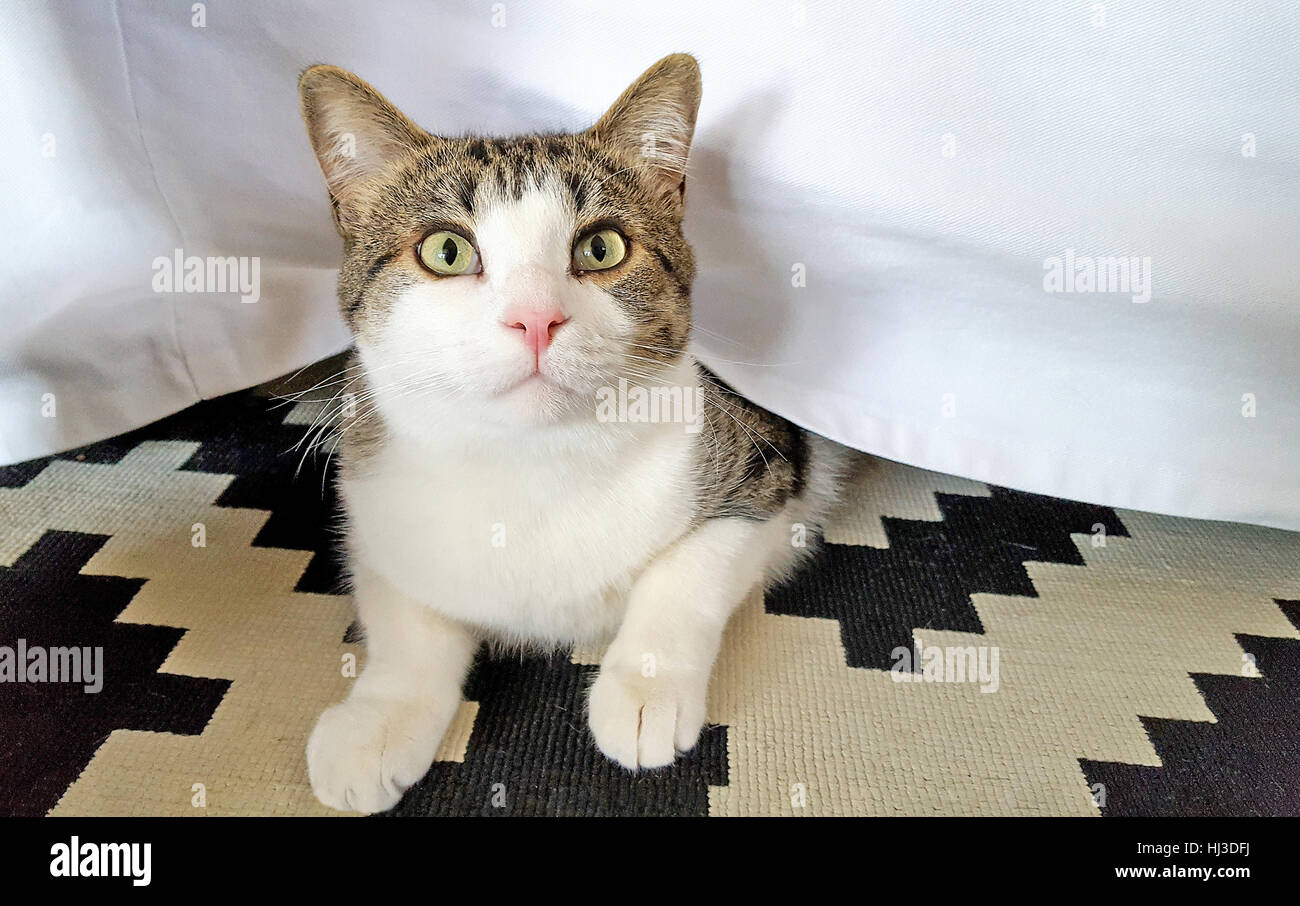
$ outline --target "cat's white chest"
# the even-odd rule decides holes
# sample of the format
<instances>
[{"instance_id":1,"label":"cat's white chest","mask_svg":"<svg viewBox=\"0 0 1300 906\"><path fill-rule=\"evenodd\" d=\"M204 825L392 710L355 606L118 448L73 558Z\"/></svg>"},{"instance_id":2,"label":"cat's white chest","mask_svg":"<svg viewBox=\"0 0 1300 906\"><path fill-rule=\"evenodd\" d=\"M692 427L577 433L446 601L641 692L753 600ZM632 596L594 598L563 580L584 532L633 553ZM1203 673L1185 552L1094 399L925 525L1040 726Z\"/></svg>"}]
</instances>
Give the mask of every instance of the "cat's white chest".
<instances>
[{"instance_id":1,"label":"cat's white chest","mask_svg":"<svg viewBox=\"0 0 1300 906\"><path fill-rule=\"evenodd\" d=\"M572 463L519 450L516 456L474 457L432 454L393 443L377 454L362 474L344 480L342 488L349 519L349 550L399 589L448 616L512 640L557 643L605 638L617 629L631 583L653 555L688 530L692 501L681 477L689 471L689 445L684 436L666 435L632 455L584 459Z\"/></svg>"}]
</instances>

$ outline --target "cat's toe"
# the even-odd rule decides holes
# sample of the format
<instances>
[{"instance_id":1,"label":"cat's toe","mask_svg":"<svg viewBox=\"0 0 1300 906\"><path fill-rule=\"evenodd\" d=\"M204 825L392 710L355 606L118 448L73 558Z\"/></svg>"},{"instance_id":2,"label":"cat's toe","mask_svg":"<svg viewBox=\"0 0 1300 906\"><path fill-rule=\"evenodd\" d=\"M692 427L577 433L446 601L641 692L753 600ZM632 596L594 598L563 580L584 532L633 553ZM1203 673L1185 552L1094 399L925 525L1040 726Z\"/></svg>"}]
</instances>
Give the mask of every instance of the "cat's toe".
<instances>
[{"instance_id":1,"label":"cat's toe","mask_svg":"<svg viewBox=\"0 0 1300 906\"><path fill-rule=\"evenodd\" d=\"M307 753L308 774L313 791L322 804L339 810L372 813L387 810L398 802L406 789L421 779L430 768L443 729L433 720L428 703L380 699L350 699L324 710L308 740Z\"/></svg>"},{"instance_id":2,"label":"cat's toe","mask_svg":"<svg viewBox=\"0 0 1300 906\"><path fill-rule=\"evenodd\" d=\"M615 670L603 669L593 685L589 701L589 724L598 749L608 758L631 770L658 768L672 763L677 755L694 747L704 724L707 681L645 677L636 672L626 676Z\"/></svg>"}]
</instances>

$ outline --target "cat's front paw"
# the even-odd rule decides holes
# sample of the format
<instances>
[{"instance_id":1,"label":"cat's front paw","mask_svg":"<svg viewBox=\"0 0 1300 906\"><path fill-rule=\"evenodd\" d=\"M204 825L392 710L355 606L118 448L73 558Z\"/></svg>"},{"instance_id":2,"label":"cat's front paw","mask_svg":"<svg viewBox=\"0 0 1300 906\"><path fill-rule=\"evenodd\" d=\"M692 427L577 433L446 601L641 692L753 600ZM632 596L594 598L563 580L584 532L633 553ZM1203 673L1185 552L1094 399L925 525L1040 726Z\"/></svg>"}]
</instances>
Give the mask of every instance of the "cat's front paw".
<instances>
[{"instance_id":1,"label":"cat's front paw","mask_svg":"<svg viewBox=\"0 0 1300 906\"><path fill-rule=\"evenodd\" d=\"M667 673L624 667L606 661L592 687L589 700L589 724L599 750L613 761L632 770L662 767L671 763L679 753L694 748L705 723L708 674L700 675L692 671Z\"/></svg>"},{"instance_id":2,"label":"cat's front paw","mask_svg":"<svg viewBox=\"0 0 1300 906\"><path fill-rule=\"evenodd\" d=\"M308 774L314 794L323 804L339 810L372 813L389 809L398 802L405 791L428 772L447 723L437 719L430 701L358 697L328 707L321 715L309 739L307 749Z\"/></svg>"}]
</instances>

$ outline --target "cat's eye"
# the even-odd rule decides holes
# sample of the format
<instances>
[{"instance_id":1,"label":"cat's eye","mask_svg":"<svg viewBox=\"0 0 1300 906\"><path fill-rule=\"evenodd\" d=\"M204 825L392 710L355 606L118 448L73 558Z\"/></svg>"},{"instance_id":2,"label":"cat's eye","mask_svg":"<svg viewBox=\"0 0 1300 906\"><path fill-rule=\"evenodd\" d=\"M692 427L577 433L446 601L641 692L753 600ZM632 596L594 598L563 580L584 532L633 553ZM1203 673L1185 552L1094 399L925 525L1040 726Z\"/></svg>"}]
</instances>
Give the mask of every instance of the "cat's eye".
<instances>
[{"instance_id":1,"label":"cat's eye","mask_svg":"<svg viewBox=\"0 0 1300 906\"><path fill-rule=\"evenodd\" d=\"M574 248L573 259L574 266L577 271L597 271L612 268L624 260L627 250L625 238L616 230L609 227L588 233L578 241Z\"/></svg>"},{"instance_id":2,"label":"cat's eye","mask_svg":"<svg viewBox=\"0 0 1300 906\"><path fill-rule=\"evenodd\" d=\"M417 248L417 254L422 264L434 273L443 276L453 276L477 273L481 270L478 254L470 240L456 233L444 230L431 233L422 240Z\"/></svg>"}]
</instances>

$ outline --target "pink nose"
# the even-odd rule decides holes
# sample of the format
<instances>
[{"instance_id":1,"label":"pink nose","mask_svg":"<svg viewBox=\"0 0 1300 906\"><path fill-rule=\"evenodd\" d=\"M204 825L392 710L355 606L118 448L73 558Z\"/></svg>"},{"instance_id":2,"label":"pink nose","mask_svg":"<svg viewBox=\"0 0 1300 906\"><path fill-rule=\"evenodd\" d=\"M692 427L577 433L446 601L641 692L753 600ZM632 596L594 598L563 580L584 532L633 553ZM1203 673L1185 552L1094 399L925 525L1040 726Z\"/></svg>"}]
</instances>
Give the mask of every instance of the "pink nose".
<instances>
[{"instance_id":1,"label":"pink nose","mask_svg":"<svg viewBox=\"0 0 1300 906\"><path fill-rule=\"evenodd\" d=\"M552 341L555 330L569 319L558 307L548 307L540 309L525 307L513 307L506 312L503 321L505 326L522 331L525 344L532 350L538 363Z\"/></svg>"}]
</instances>

